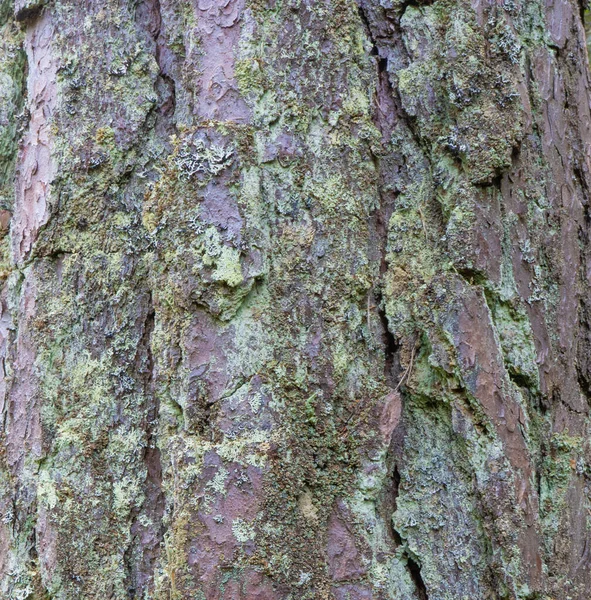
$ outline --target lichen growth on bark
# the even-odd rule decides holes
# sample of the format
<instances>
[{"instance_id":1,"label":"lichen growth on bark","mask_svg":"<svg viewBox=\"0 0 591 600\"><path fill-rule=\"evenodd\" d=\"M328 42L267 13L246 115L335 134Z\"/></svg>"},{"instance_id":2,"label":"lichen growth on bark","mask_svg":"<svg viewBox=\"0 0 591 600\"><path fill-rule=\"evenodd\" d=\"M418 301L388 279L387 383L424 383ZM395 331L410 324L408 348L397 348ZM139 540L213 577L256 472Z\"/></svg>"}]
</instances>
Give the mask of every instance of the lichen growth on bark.
<instances>
[{"instance_id":1,"label":"lichen growth on bark","mask_svg":"<svg viewBox=\"0 0 591 600\"><path fill-rule=\"evenodd\" d=\"M0 2L0 246L1 312L0 595L11 600L97 598L414 600L587 598L590 581L588 409L591 391L588 203L591 147L588 62L582 13L574 0L546 3L536 0L337 1L181 0Z\"/></svg>"}]
</instances>

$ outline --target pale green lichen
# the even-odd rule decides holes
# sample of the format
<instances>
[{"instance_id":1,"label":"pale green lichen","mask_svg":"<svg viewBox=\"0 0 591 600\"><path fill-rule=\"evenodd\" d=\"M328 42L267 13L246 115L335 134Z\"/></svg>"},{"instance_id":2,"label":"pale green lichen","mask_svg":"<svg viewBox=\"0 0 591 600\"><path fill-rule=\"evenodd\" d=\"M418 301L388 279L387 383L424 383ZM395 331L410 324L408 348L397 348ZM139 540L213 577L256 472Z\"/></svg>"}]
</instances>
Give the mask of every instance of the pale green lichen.
<instances>
[{"instance_id":1,"label":"pale green lichen","mask_svg":"<svg viewBox=\"0 0 591 600\"><path fill-rule=\"evenodd\" d=\"M238 518L233 520L232 525L232 531L236 540L240 543L244 543L255 539L256 533L253 524L247 522L242 519Z\"/></svg>"}]
</instances>

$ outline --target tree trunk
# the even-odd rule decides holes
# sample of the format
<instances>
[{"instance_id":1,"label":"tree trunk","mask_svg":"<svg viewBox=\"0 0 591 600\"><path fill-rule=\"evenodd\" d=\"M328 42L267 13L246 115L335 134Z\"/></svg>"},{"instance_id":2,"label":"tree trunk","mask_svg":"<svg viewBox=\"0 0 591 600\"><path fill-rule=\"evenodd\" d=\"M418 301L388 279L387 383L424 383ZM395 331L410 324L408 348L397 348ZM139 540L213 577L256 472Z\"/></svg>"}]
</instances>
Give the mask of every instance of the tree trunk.
<instances>
[{"instance_id":1,"label":"tree trunk","mask_svg":"<svg viewBox=\"0 0 591 600\"><path fill-rule=\"evenodd\" d=\"M591 587L591 463L589 407L591 398L591 115L584 7L570 0L18 0L0 0L0 275L2 282L0 329L0 598L29 599L360 600L589 599Z\"/></svg>"}]
</instances>

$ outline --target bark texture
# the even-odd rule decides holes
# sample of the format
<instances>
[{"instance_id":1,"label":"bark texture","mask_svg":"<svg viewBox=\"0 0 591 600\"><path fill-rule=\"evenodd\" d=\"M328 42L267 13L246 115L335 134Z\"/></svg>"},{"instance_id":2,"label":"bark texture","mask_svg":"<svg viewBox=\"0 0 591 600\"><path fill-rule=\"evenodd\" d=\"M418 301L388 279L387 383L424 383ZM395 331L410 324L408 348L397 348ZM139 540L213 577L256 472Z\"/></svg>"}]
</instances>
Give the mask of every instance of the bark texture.
<instances>
[{"instance_id":1,"label":"bark texture","mask_svg":"<svg viewBox=\"0 0 591 600\"><path fill-rule=\"evenodd\" d=\"M10 599L347 600L589 599L591 587L591 464L589 408L591 399L591 144L590 83L583 3L565 0L0 0L0 360L0 597Z\"/></svg>"}]
</instances>

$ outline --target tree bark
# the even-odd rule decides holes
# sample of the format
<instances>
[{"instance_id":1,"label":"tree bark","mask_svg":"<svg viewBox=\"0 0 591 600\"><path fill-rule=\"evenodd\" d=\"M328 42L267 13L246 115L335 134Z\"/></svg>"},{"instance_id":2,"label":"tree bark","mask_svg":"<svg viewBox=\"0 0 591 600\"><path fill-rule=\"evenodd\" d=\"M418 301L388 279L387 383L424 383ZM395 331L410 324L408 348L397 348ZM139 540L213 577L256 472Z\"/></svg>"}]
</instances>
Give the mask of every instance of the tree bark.
<instances>
[{"instance_id":1,"label":"tree bark","mask_svg":"<svg viewBox=\"0 0 591 600\"><path fill-rule=\"evenodd\" d=\"M0 359L0 597L10 599L341 600L588 599L591 588L591 465L589 408L591 396L591 169L590 83L583 3L567 0L0 0Z\"/></svg>"}]
</instances>

